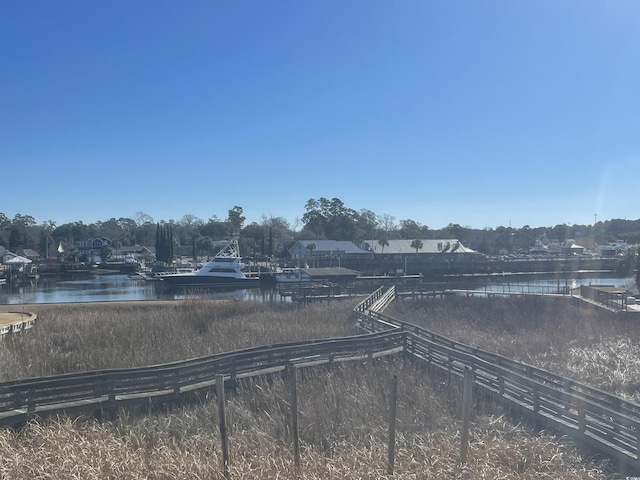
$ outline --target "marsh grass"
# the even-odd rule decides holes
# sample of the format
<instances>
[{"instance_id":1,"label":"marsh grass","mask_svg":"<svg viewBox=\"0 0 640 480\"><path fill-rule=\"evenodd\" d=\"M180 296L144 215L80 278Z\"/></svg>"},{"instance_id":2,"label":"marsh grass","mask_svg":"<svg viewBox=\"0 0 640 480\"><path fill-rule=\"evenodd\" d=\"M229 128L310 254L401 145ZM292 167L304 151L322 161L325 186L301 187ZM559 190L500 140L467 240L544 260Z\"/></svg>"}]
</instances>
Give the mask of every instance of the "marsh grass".
<instances>
[{"instance_id":1,"label":"marsh grass","mask_svg":"<svg viewBox=\"0 0 640 480\"><path fill-rule=\"evenodd\" d=\"M571 448L544 434L534 435L523 427L514 425L490 411L480 408L473 422L468 465L459 466L459 423L456 403L447 395L441 396L422 366L397 358L390 361L379 360L363 364L356 363L308 371L298 380L300 434L302 446L300 474L295 471L291 442L288 382L284 375L242 381L236 393L227 396L227 416L230 435L230 478L272 479L281 478L322 479L363 479L386 478L388 393L391 375L399 375L398 428L394 479L494 479L498 478L521 479L594 479L605 478L596 469L585 465ZM203 402L195 407L178 407L168 414L138 415L131 411L122 411L116 421L108 423L62 419L30 423L22 432L0 431L0 474L2 478L99 479L210 479L223 478L216 402Z\"/></svg>"},{"instance_id":2,"label":"marsh grass","mask_svg":"<svg viewBox=\"0 0 640 480\"><path fill-rule=\"evenodd\" d=\"M456 382L431 373L424 365L399 357L337 365L299 371L298 388L299 426L302 448L302 468L298 474L293 463L288 380L284 374L243 380L227 397L232 478L370 479L386 477L388 394L391 376L399 376L395 473L397 479L540 479L605 479L596 467L582 461L573 449L549 434L535 434L524 427L510 423L496 406L477 402L473 417L468 464L459 466L461 392ZM4 379L95 369L150 365L264 344L356 334L353 325L347 320L354 305L347 303L325 304L302 308L239 302L217 303L194 301L167 307L142 306L83 308L54 308L41 314L37 328L0 345L0 368ZM208 393L197 405L174 406L170 411L121 410L116 421L101 423L88 419L34 420L20 431L0 430L0 478L23 479L223 479L216 403ZM476 304L479 311L452 301L450 313L435 304L404 304L399 306L401 314L438 320L453 332L472 338L484 329L483 338L492 339L497 331L507 330L508 339L517 339L519 329L536 335L537 350L543 351L546 341L535 331L555 322L550 316L536 327L530 317L513 321L512 305ZM467 325L459 320L465 312L469 316ZM496 325L484 318L498 319Z\"/></svg>"},{"instance_id":3,"label":"marsh grass","mask_svg":"<svg viewBox=\"0 0 640 480\"><path fill-rule=\"evenodd\" d=\"M393 303L387 313L458 341L534 365L638 402L640 397L640 324L606 311L581 307L569 298L523 297L511 298L474 298L456 297L446 301L432 300L411 300Z\"/></svg>"},{"instance_id":4,"label":"marsh grass","mask_svg":"<svg viewBox=\"0 0 640 480\"><path fill-rule=\"evenodd\" d=\"M255 302L224 302L193 300L169 306L137 305L122 305L91 307L54 307L40 313L37 327L24 334L9 336L0 341L0 382L23 378L101 369L148 366L262 345L319 338L340 337L357 334L355 327L345 322L356 302L342 302L311 306L303 309L290 304L267 305Z\"/></svg>"}]
</instances>

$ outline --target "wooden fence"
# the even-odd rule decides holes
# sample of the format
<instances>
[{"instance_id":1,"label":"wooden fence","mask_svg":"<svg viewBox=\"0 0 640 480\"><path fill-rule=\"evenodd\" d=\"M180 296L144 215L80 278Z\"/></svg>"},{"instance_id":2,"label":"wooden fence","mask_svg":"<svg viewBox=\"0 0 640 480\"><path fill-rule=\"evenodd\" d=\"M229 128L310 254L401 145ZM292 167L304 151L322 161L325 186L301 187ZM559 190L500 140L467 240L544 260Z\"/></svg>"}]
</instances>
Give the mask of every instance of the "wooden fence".
<instances>
[{"instance_id":1,"label":"wooden fence","mask_svg":"<svg viewBox=\"0 0 640 480\"><path fill-rule=\"evenodd\" d=\"M397 329L408 333L406 348L407 353L449 373L462 377L466 368L471 368L474 373L476 387L497 397L509 407L532 418L538 423L570 436L575 443L590 447L615 459L627 470L640 472L640 405L626 400L598 389L523 363L451 340L422 328L380 313L379 307L388 304L385 300L394 295L392 286L387 292L378 291L355 308L360 326L369 332L382 332Z\"/></svg>"}]
</instances>

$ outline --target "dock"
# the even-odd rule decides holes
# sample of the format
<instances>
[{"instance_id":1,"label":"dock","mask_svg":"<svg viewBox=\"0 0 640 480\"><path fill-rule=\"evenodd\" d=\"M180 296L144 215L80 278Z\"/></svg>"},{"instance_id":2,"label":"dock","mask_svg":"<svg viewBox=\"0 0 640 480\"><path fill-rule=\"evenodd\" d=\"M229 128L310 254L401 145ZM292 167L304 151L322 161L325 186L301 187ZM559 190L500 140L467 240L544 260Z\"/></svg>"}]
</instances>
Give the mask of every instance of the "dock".
<instances>
[{"instance_id":1,"label":"dock","mask_svg":"<svg viewBox=\"0 0 640 480\"><path fill-rule=\"evenodd\" d=\"M454 295L472 297L494 297L537 296L563 298L573 298L585 305L616 313L625 314L640 320L640 303L623 288L607 286L582 286L574 289L564 289L560 292L544 291L522 291L478 289L442 289L438 290L416 289L410 291L396 292L396 297L403 298L421 299L428 298L443 298Z\"/></svg>"}]
</instances>

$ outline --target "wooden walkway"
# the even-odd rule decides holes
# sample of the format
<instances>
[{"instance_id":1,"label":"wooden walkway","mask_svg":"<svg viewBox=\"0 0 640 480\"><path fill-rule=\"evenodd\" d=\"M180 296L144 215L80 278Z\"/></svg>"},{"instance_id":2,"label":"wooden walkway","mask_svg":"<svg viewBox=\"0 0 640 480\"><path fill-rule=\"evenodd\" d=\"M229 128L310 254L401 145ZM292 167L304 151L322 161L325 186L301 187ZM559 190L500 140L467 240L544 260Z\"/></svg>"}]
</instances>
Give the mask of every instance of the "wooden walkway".
<instances>
[{"instance_id":1,"label":"wooden walkway","mask_svg":"<svg viewBox=\"0 0 640 480\"><path fill-rule=\"evenodd\" d=\"M37 314L30 312L24 312L0 311L0 338L5 335L11 333L17 333L29 329L33 327L37 318Z\"/></svg>"},{"instance_id":2,"label":"wooden walkway","mask_svg":"<svg viewBox=\"0 0 640 480\"><path fill-rule=\"evenodd\" d=\"M615 312L623 312L627 314L637 314L640 321L640 304L637 303L614 306L600 302L591 299L580 295L579 289L572 290L570 293L557 293L510 291L505 291L481 289L445 289L443 290L424 290L400 291L396 293L396 298L411 298L415 299L434 298L443 298L453 295L457 295L471 297L507 297L540 296L554 298L567 298L574 299L587 305L604 310Z\"/></svg>"},{"instance_id":3,"label":"wooden walkway","mask_svg":"<svg viewBox=\"0 0 640 480\"><path fill-rule=\"evenodd\" d=\"M454 341L409 323L393 318L382 313L390 301L381 302L382 298L396 298L392 288L385 292L378 291L356 307L359 324L365 331L387 331L394 328L409 333L405 352L447 373L461 378L467 368L474 372L476 389L502 402L509 409L517 411L537 424L569 437L579 446L586 446L617 461L622 471L628 474L640 474L640 405L598 389L520 362Z\"/></svg>"}]
</instances>

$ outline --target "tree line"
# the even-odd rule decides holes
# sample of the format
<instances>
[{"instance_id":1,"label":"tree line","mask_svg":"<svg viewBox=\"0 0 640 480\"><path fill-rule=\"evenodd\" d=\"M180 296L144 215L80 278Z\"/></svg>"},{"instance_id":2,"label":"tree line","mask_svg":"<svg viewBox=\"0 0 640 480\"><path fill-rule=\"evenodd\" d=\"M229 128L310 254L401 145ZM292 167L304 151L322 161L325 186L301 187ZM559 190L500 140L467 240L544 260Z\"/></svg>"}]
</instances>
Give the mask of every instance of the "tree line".
<instances>
[{"instance_id":1,"label":"tree line","mask_svg":"<svg viewBox=\"0 0 640 480\"><path fill-rule=\"evenodd\" d=\"M477 229L451 223L441 229L432 229L412 219L399 220L388 214L379 215L368 209L356 210L347 206L338 198L320 198L307 200L301 218L292 225L283 217L265 216L246 225L242 206L231 207L224 218L213 215L207 220L188 214L176 220L156 220L143 212L136 212L133 217L114 218L89 224L78 221L59 225L51 219L39 224L31 215L16 214L12 220L0 211L0 244L12 251L22 248L31 248L45 257L54 257L57 246L62 242L66 249L73 249L76 242L105 237L112 241L112 248L137 245L156 247L161 237L166 252L168 233L157 237L159 226L171 232L172 247L194 246L199 255L215 254L215 241L237 235L243 256L267 256L286 257L288 249L298 240L348 240L360 245L363 240L373 240L383 245L393 239L419 240L424 239L458 239L462 244L482 253L495 254L526 252L540 238L563 243L570 239L590 250L597 245L618 239L634 244L640 243L640 220L615 219L597 222L593 225L559 225L533 228L527 225L521 228L503 227ZM413 242L412 248L420 249L419 242Z\"/></svg>"}]
</instances>

